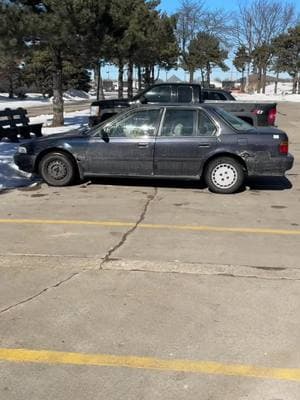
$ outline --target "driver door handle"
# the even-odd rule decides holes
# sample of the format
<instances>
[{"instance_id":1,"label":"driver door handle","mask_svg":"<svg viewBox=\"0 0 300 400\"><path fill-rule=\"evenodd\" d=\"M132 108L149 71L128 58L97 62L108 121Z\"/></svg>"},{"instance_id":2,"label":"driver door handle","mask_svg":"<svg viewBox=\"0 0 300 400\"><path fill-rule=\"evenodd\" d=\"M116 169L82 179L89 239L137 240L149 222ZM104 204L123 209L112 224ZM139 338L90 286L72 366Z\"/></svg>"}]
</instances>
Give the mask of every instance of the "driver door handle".
<instances>
[{"instance_id":1,"label":"driver door handle","mask_svg":"<svg viewBox=\"0 0 300 400\"><path fill-rule=\"evenodd\" d=\"M148 147L148 143L146 142L139 142L138 145L139 148L144 148Z\"/></svg>"},{"instance_id":2,"label":"driver door handle","mask_svg":"<svg viewBox=\"0 0 300 400\"><path fill-rule=\"evenodd\" d=\"M202 143L198 145L198 147L203 148L208 148L212 145L209 143Z\"/></svg>"}]
</instances>

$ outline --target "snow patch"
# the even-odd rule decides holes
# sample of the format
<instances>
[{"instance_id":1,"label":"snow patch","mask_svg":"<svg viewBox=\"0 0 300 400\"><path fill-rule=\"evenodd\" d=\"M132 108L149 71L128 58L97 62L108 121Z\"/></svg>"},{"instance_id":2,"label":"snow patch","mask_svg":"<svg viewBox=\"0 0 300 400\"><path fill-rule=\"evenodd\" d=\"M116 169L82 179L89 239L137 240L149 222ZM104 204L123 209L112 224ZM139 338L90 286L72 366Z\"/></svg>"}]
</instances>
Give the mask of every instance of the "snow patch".
<instances>
[{"instance_id":1,"label":"snow patch","mask_svg":"<svg viewBox=\"0 0 300 400\"><path fill-rule=\"evenodd\" d=\"M20 187L30 186L39 180L39 179L26 172L19 170L17 166L13 161L13 157L16 152L19 145L28 141L29 140L23 140L19 143L15 143L0 141L0 190L10 189ZM58 134L74 130L87 125L88 121L89 110L79 111L65 114L65 126L54 128L50 126L52 122L53 116L51 115L42 115L30 119L30 122L34 123L38 123L42 122L44 124L42 131L43 135Z\"/></svg>"},{"instance_id":2,"label":"snow patch","mask_svg":"<svg viewBox=\"0 0 300 400\"><path fill-rule=\"evenodd\" d=\"M245 101L272 101L276 102L280 101L285 102L300 102L300 94L292 94L293 87L291 82L279 82L277 89L277 94L275 94L275 83L270 84L266 88L266 94L258 93L251 94L241 93L234 93L234 97L238 100Z\"/></svg>"},{"instance_id":3,"label":"snow patch","mask_svg":"<svg viewBox=\"0 0 300 400\"><path fill-rule=\"evenodd\" d=\"M0 110L4 110L6 108L11 108L15 109L20 107L24 108L37 107L45 105L52 105L52 98L44 98L41 94L37 93L30 93L26 95L26 99L22 100L18 99L9 99L7 93L0 93ZM70 89L64 93L63 97L65 102L72 102L88 100L92 100L94 97L83 91L74 89Z\"/></svg>"}]
</instances>

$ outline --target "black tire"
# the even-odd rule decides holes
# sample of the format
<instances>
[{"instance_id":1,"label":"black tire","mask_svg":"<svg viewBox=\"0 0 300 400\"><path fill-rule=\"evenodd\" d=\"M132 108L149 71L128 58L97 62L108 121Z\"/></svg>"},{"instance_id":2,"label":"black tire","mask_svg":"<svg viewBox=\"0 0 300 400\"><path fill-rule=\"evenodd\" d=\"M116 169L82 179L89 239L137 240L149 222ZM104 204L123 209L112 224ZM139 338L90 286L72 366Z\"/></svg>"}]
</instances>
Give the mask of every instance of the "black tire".
<instances>
[{"instance_id":1,"label":"black tire","mask_svg":"<svg viewBox=\"0 0 300 400\"><path fill-rule=\"evenodd\" d=\"M52 152L45 155L41 160L39 164L39 173L46 183L51 186L66 186L71 184L74 182L76 175L76 169L74 165L73 160L68 155L58 152Z\"/></svg>"},{"instance_id":2,"label":"black tire","mask_svg":"<svg viewBox=\"0 0 300 400\"><path fill-rule=\"evenodd\" d=\"M243 166L238 161L233 158L229 157L220 157L210 161L205 171L204 176L207 185L211 191L215 193L226 194L231 194L236 192L240 190L244 184L245 178L245 172Z\"/></svg>"}]
</instances>

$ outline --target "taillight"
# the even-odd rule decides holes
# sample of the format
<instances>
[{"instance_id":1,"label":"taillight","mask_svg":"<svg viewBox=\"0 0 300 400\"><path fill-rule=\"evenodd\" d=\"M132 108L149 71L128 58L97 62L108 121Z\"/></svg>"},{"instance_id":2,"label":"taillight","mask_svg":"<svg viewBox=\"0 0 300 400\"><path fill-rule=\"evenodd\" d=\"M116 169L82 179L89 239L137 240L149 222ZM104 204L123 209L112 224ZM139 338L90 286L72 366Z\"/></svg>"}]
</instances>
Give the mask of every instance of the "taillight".
<instances>
[{"instance_id":1,"label":"taillight","mask_svg":"<svg viewBox=\"0 0 300 400\"><path fill-rule=\"evenodd\" d=\"M100 107L98 106L94 106L92 105L90 109L90 115L93 116L97 116L99 115L99 111Z\"/></svg>"},{"instance_id":2,"label":"taillight","mask_svg":"<svg viewBox=\"0 0 300 400\"><path fill-rule=\"evenodd\" d=\"M288 141L282 141L279 146L279 153L282 154L286 154L284 155L288 154L289 146Z\"/></svg>"},{"instance_id":3,"label":"taillight","mask_svg":"<svg viewBox=\"0 0 300 400\"><path fill-rule=\"evenodd\" d=\"M269 110L268 115L268 124L271 125L275 125L276 118L277 112L276 108L273 108Z\"/></svg>"}]
</instances>

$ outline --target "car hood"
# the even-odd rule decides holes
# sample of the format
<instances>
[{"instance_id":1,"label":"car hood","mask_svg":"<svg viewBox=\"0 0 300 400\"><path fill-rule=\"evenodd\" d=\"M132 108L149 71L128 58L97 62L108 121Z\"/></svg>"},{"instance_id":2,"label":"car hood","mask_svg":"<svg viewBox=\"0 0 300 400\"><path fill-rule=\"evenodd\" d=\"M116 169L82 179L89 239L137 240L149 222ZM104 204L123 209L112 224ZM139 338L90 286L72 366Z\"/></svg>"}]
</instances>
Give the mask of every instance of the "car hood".
<instances>
[{"instance_id":1,"label":"car hood","mask_svg":"<svg viewBox=\"0 0 300 400\"><path fill-rule=\"evenodd\" d=\"M75 139L85 137L88 135L86 134L88 129L82 130L77 129L71 131L54 134L48 135L33 140L36 142L42 142L52 140L70 139Z\"/></svg>"}]
</instances>

